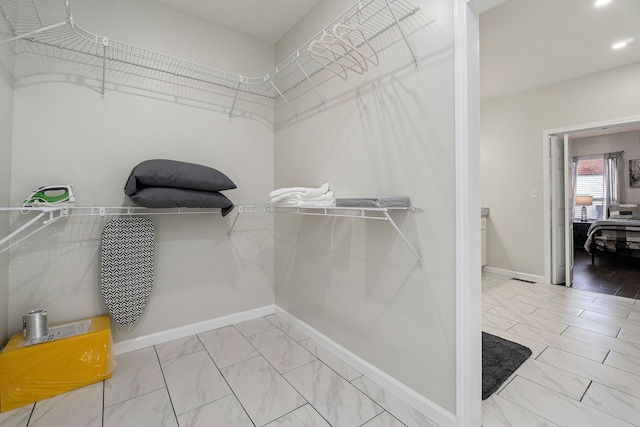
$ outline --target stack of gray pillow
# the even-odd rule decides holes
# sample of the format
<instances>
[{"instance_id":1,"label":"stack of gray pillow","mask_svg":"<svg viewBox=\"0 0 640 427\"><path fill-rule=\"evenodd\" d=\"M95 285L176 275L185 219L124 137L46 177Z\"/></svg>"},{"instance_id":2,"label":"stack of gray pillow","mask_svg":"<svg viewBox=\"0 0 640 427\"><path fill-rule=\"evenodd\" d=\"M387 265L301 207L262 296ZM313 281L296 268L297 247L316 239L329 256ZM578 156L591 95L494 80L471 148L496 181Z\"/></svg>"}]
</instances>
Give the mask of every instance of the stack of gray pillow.
<instances>
[{"instance_id":1,"label":"stack of gray pillow","mask_svg":"<svg viewBox=\"0 0 640 427\"><path fill-rule=\"evenodd\" d=\"M207 166L173 160L159 159L145 160L134 167L125 185L124 192L137 205L150 208L174 208L178 207L193 208L220 208L223 217L233 210L234 204L221 191L229 190L237 188L235 183L223 173L213 168Z\"/></svg>"}]
</instances>

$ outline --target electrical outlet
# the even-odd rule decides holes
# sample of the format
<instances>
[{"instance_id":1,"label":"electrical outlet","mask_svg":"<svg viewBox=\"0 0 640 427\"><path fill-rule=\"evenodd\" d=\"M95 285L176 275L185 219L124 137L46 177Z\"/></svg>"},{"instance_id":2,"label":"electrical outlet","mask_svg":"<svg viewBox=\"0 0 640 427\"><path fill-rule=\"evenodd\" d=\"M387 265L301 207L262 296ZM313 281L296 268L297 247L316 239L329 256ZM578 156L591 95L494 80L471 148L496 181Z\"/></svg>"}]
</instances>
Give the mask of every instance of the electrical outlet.
<instances>
[{"instance_id":1,"label":"electrical outlet","mask_svg":"<svg viewBox=\"0 0 640 427\"><path fill-rule=\"evenodd\" d=\"M534 188L535 189L530 189L530 198L533 199L537 199L538 197L538 190Z\"/></svg>"}]
</instances>

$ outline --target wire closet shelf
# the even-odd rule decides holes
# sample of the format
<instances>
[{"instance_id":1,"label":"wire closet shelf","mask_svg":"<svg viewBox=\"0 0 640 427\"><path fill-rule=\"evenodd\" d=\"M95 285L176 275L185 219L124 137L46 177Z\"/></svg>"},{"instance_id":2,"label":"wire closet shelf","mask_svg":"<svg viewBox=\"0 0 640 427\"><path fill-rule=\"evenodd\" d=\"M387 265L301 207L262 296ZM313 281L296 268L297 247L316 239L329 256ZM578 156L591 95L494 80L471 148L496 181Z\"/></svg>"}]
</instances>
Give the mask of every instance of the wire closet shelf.
<instances>
[{"instance_id":1,"label":"wire closet shelf","mask_svg":"<svg viewBox=\"0 0 640 427\"><path fill-rule=\"evenodd\" d=\"M32 214L30 219L4 237L0 236L0 255L46 228L62 219L73 217L84 217L88 216L99 217L126 216L184 215L207 214L221 214L220 209L196 208L148 208L136 206L80 206L62 204L50 206L42 206L0 207L0 212L19 212L23 214ZM422 208L410 207L366 208L360 207L338 207L334 206L320 207L300 207L269 205L239 205L234 207L235 215L227 234L229 239L233 232L240 214L254 213L268 213L277 219L277 214L303 215L385 221L390 224L399 236L417 258L419 268L423 267L423 259L417 250L405 235L389 213L394 211L417 212L422 212Z\"/></svg>"},{"instance_id":2,"label":"wire closet shelf","mask_svg":"<svg viewBox=\"0 0 640 427\"><path fill-rule=\"evenodd\" d=\"M75 21L68 0L0 0L0 12L8 24L13 37L0 40L0 44L22 39L100 58L103 69L101 97L105 95L105 76L108 63L112 61L128 65L162 72L231 89L235 94L230 110L232 115L239 92L274 99L281 97L297 115L297 111L285 97L286 93L307 80L325 103L311 78L324 68L309 56L308 49L311 44L333 29L336 24L357 23L361 26L365 40L369 41L392 28L397 27L406 43L417 67L417 59L399 23L420 10L404 0L373 0L359 1L328 25L314 37L290 55L270 72L260 77L248 77L224 71L113 40L90 32L79 26Z\"/></svg>"}]
</instances>

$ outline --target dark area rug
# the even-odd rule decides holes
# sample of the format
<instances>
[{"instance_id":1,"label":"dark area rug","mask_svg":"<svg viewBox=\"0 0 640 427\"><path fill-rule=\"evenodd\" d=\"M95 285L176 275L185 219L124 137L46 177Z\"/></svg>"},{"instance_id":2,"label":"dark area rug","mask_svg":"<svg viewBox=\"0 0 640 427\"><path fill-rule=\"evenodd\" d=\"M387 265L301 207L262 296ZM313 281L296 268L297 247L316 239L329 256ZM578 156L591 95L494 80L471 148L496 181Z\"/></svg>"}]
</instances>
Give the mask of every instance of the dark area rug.
<instances>
[{"instance_id":1,"label":"dark area rug","mask_svg":"<svg viewBox=\"0 0 640 427\"><path fill-rule=\"evenodd\" d=\"M528 348L519 344L482 331L482 399L484 400L496 391L502 384L524 361L531 356L532 351Z\"/></svg>"}]
</instances>

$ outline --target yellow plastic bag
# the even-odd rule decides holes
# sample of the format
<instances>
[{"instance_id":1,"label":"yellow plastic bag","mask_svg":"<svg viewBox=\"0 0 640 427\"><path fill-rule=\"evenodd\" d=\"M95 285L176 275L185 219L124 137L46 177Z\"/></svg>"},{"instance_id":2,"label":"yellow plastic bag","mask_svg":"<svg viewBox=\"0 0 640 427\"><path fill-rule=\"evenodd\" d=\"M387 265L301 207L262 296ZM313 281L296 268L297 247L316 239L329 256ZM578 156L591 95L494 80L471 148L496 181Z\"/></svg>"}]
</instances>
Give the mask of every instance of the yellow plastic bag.
<instances>
[{"instance_id":1,"label":"yellow plastic bag","mask_svg":"<svg viewBox=\"0 0 640 427\"><path fill-rule=\"evenodd\" d=\"M82 326L83 333L67 337L32 345L23 339L23 333L14 334L0 354L0 412L4 412L94 383L111 378L114 364L109 316L107 315L51 327L69 330Z\"/></svg>"}]
</instances>

